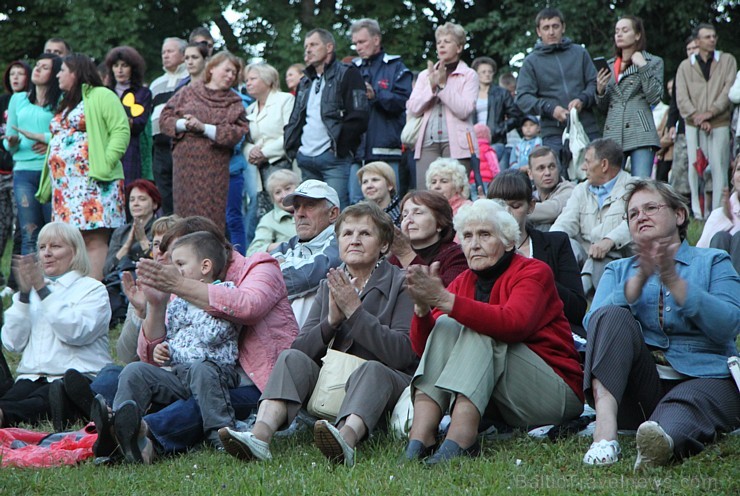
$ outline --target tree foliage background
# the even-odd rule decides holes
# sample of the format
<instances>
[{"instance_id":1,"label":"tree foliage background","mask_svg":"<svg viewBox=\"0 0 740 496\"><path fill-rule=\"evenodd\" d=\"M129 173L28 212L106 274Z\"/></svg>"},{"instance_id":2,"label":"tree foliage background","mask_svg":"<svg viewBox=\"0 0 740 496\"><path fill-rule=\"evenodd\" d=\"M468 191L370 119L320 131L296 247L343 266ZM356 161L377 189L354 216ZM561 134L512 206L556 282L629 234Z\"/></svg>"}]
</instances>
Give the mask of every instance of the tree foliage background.
<instances>
[{"instance_id":1,"label":"tree foliage background","mask_svg":"<svg viewBox=\"0 0 740 496\"><path fill-rule=\"evenodd\" d=\"M684 57L684 40L697 22L713 22L718 28L720 49L740 56L740 39L737 26L740 18L740 0L564 0L558 1L480 0L210 0L24 0L20 1L0 1L0 69L13 59L23 58L31 60L41 52L46 39L53 36L67 39L74 49L102 60L109 47L126 44L136 47L146 58L150 77L162 72L159 52L162 39L169 36L186 37L195 26L217 26L221 33L220 45L248 59L263 58L283 72L291 63L302 61L302 43L305 32L315 27L324 27L334 32L337 40L337 54L341 57L352 54L349 32L351 22L364 16L378 19L384 32L384 46L387 52L402 55L408 67L422 69L428 56L434 58L434 28L447 21L461 23L470 35L465 57L469 61L476 56L485 55L493 57L503 69L521 62L521 54L526 54L535 43L534 16L544 6L560 7L566 18L566 35L586 46L592 56L611 56L613 28L619 15L629 13L644 18L648 36L648 50L665 58L667 80ZM228 8L241 16L230 24L224 15Z\"/></svg>"}]
</instances>

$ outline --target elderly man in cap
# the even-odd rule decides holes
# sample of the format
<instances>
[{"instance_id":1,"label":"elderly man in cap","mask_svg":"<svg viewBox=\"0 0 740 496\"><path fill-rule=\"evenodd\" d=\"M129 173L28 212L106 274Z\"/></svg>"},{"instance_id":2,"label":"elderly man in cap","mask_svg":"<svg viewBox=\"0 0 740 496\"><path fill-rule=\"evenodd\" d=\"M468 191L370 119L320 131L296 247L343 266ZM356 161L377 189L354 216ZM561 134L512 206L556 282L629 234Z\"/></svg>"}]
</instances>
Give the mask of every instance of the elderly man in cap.
<instances>
[{"instance_id":1,"label":"elderly man in cap","mask_svg":"<svg viewBox=\"0 0 740 496\"><path fill-rule=\"evenodd\" d=\"M287 288L289 299L299 326L303 325L315 297L320 281L324 279L329 269L341 265L333 225L339 214L339 198L337 192L325 182L312 179L305 181L283 199L283 206L293 206L296 231L296 236L278 246L271 254L279 261Z\"/></svg>"}]
</instances>

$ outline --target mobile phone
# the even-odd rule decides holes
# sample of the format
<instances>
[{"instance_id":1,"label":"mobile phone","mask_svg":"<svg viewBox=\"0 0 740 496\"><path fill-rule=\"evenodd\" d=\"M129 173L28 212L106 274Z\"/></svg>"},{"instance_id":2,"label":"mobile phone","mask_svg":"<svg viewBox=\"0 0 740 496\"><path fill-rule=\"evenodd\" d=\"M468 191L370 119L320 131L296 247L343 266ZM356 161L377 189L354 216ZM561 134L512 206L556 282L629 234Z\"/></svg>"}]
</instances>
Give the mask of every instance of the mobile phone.
<instances>
[{"instance_id":1,"label":"mobile phone","mask_svg":"<svg viewBox=\"0 0 740 496\"><path fill-rule=\"evenodd\" d=\"M604 69L611 71L611 69L608 64L605 58L603 57L597 57L593 59L593 62L596 68L598 74L603 68Z\"/></svg>"}]
</instances>

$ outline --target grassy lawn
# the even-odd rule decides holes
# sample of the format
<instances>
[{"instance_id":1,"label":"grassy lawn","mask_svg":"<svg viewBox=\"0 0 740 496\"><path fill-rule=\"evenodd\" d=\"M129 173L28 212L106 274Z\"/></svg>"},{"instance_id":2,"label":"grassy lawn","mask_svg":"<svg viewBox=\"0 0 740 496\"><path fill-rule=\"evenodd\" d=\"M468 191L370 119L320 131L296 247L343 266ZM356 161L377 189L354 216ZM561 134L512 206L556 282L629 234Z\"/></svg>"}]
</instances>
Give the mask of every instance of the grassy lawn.
<instances>
[{"instance_id":1,"label":"grassy lawn","mask_svg":"<svg viewBox=\"0 0 740 496\"><path fill-rule=\"evenodd\" d=\"M519 434L508 440L484 442L483 457L455 462L449 466L430 470L416 464L400 466L397 462L405 443L382 432L360 445L357 465L351 469L330 465L313 445L311 433L303 431L291 438L274 440L272 464L246 463L206 448L183 455L160 460L153 466L132 466L96 467L89 461L78 466L39 470L17 469L0 469L0 495L164 494L238 494L242 495L303 494L379 494L383 495L532 494L679 494L740 495L740 436L726 436L699 455L680 464L651 470L637 475L632 472L636 451L633 437L620 437L624 459L614 466L596 469L584 466L581 460L590 443L590 438L575 437L556 443L541 441ZM695 243L702 226L692 223L688 238ZM7 274L9 259L7 252L2 261L3 272ZM19 357L6 353L13 369ZM115 343L118 333L117 328L111 332L111 343ZM48 422L40 428L50 429Z\"/></svg>"}]
</instances>

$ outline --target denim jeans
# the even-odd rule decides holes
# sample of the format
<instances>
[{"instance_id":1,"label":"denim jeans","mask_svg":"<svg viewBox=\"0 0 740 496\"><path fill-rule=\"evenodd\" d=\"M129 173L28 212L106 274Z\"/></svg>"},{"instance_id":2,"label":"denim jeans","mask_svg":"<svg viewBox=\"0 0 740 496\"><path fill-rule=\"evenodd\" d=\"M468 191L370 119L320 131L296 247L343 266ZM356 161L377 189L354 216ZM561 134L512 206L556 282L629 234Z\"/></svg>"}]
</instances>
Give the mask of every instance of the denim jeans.
<instances>
[{"instance_id":1,"label":"denim jeans","mask_svg":"<svg viewBox=\"0 0 740 496\"><path fill-rule=\"evenodd\" d=\"M631 173L632 177L650 178L652 173L654 161L655 151L651 148L640 148L624 153L623 168L626 164L627 158L630 158L631 166Z\"/></svg>"},{"instance_id":2,"label":"denim jeans","mask_svg":"<svg viewBox=\"0 0 740 496\"><path fill-rule=\"evenodd\" d=\"M355 163L351 165L348 183L349 197L350 204L355 204L363 200L364 196L361 189L361 185L357 176L357 173L362 165ZM401 179L400 177L399 170L400 163L397 161L384 161L394 170L396 181L396 186L397 193L400 189ZM371 162L369 161L365 161L366 164Z\"/></svg>"},{"instance_id":3,"label":"denim jeans","mask_svg":"<svg viewBox=\"0 0 740 496\"><path fill-rule=\"evenodd\" d=\"M201 414L196 400L192 397L186 400L179 400L159 411L145 416L145 420L151 433L158 442L163 453L169 454L183 452L196 446L204 440ZM256 386L244 386L229 390L232 405L237 419L244 420L249 416L253 409L257 408L261 392Z\"/></svg>"},{"instance_id":4,"label":"denim jeans","mask_svg":"<svg viewBox=\"0 0 740 496\"><path fill-rule=\"evenodd\" d=\"M14 172L13 185L22 239L21 253L25 255L36 251L36 243L39 231L51 218L51 203L41 204L35 197L40 182L41 172L19 170Z\"/></svg>"},{"instance_id":5,"label":"denim jeans","mask_svg":"<svg viewBox=\"0 0 740 496\"><path fill-rule=\"evenodd\" d=\"M499 170L503 171L509 168L509 159L511 151L511 147L507 147L504 143L494 143L490 146L496 154L499 164Z\"/></svg>"},{"instance_id":6,"label":"denim jeans","mask_svg":"<svg viewBox=\"0 0 740 496\"><path fill-rule=\"evenodd\" d=\"M119 376L124 367L112 363L105 366L97 375L90 386L92 390L95 394L101 394L105 399L108 405L113 405L113 400L117 391Z\"/></svg>"},{"instance_id":7,"label":"denim jeans","mask_svg":"<svg viewBox=\"0 0 740 496\"><path fill-rule=\"evenodd\" d=\"M245 232L245 245L247 248L254 238L257 225L259 221L258 187L261 180L259 170L254 166L249 163L243 172L243 177L244 181L243 186L244 224Z\"/></svg>"},{"instance_id":8,"label":"denim jeans","mask_svg":"<svg viewBox=\"0 0 740 496\"><path fill-rule=\"evenodd\" d=\"M230 242L239 253L244 255L246 251L247 243L245 235L245 222L244 213L242 208L243 204L244 178L241 170L236 173L230 175L226 211L226 228Z\"/></svg>"},{"instance_id":9,"label":"denim jeans","mask_svg":"<svg viewBox=\"0 0 740 496\"><path fill-rule=\"evenodd\" d=\"M336 157L333 151L329 150L315 157L308 157L298 152L297 158L298 164L303 174L303 180L312 179L320 180L325 182L337 192L340 202L340 211L349 206L349 197L348 182L352 161L351 157L343 158Z\"/></svg>"}]
</instances>

